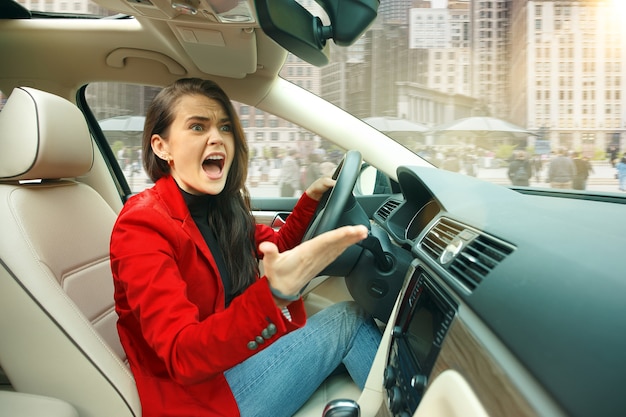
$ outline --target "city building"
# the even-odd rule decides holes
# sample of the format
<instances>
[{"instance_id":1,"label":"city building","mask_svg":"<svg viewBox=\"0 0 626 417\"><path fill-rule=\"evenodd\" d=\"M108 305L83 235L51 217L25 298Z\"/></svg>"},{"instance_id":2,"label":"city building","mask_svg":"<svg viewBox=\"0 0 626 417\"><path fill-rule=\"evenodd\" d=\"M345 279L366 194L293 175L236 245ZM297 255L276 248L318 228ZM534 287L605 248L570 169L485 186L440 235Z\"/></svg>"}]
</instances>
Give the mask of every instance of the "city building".
<instances>
[{"instance_id":1,"label":"city building","mask_svg":"<svg viewBox=\"0 0 626 417\"><path fill-rule=\"evenodd\" d=\"M387 22L396 22L400 23L407 24L408 13L407 12L411 7L413 0L389 0L385 1L381 1L379 6L378 11L379 20L383 20Z\"/></svg>"},{"instance_id":2,"label":"city building","mask_svg":"<svg viewBox=\"0 0 626 417\"><path fill-rule=\"evenodd\" d=\"M473 115L479 106L479 101L471 96L471 64L470 42L471 38L470 1L458 1L436 0L434 1L415 1L408 11L409 23L407 30L410 67L409 76L397 84L397 110L399 116L431 127L460 118Z\"/></svg>"},{"instance_id":3,"label":"city building","mask_svg":"<svg viewBox=\"0 0 626 417\"><path fill-rule=\"evenodd\" d=\"M552 148L561 147L582 151L591 157L613 144L622 149L626 140L626 95L623 90L626 79L626 27L623 14L616 13L616 5L620 0L385 0L379 6L379 18L350 48L337 48L329 41L333 62L319 69L290 54L281 73L283 77L347 109L357 117L386 116L400 117L432 127L445 122L472 115L494 116L507 120L537 133L537 138L549 141ZM296 147L304 156L326 145L322 139L288 122L254 108L236 103L253 155L260 157L275 157L278 148ZM86 92L98 98L95 117L101 120L115 115L142 115L157 89L125 85L99 90L95 83ZM31 9L70 13L108 13L89 0L18 0ZM326 17L315 0L299 0L300 4L318 16ZM108 100L105 92L116 95L116 100ZM128 98L120 106L119 96ZM536 138L530 138L528 145L533 146ZM0 96L0 105L7 98Z\"/></svg>"},{"instance_id":4,"label":"city building","mask_svg":"<svg viewBox=\"0 0 626 417\"><path fill-rule=\"evenodd\" d=\"M428 63L425 75L426 86L435 90L452 94L470 95L469 73L470 69L469 60L470 55L468 26L469 22L469 10L465 2L465 8L434 8L414 7L410 9L409 50L426 50L421 59L426 59Z\"/></svg>"},{"instance_id":5,"label":"city building","mask_svg":"<svg viewBox=\"0 0 626 417\"><path fill-rule=\"evenodd\" d=\"M511 54L509 34L510 16L509 11L511 0L475 0L469 2L471 27L470 42L471 55L470 60L470 96L480 99L480 115L498 117L514 122L520 122L517 120L510 120L510 87L511 83L510 64ZM515 50L515 55L522 52Z\"/></svg>"},{"instance_id":6,"label":"city building","mask_svg":"<svg viewBox=\"0 0 626 417\"><path fill-rule=\"evenodd\" d=\"M612 1L544 0L513 0L511 7L512 36L511 49L516 52L512 55L511 67L514 71L510 76L516 81L511 84L511 119L539 132L555 146L582 151L592 158L594 151L603 150L611 144L619 145L626 135L626 98L624 92L626 77L626 33L624 15L617 13Z\"/></svg>"}]
</instances>

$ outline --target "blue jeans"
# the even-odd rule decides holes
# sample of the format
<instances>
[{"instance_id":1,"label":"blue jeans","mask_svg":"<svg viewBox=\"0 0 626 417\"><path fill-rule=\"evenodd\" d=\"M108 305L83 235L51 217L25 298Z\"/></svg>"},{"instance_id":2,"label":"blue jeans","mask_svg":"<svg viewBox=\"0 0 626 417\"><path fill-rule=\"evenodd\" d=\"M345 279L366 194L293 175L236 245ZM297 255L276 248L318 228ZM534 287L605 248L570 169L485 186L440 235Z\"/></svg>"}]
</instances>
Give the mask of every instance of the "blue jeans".
<instances>
[{"instance_id":1,"label":"blue jeans","mask_svg":"<svg viewBox=\"0 0 626 417\"><path fill-rule=\"evenodd\" d=\"M342 363L358 386L363 389L381 339L381 333L372 318L353 302L343 302L331 306L310 317L305 326L282 337L267 348L227 371L225 375L239 408L242 417L261 416L292 416L309 398L327 377Z\"/></svg>"}]
</instances>

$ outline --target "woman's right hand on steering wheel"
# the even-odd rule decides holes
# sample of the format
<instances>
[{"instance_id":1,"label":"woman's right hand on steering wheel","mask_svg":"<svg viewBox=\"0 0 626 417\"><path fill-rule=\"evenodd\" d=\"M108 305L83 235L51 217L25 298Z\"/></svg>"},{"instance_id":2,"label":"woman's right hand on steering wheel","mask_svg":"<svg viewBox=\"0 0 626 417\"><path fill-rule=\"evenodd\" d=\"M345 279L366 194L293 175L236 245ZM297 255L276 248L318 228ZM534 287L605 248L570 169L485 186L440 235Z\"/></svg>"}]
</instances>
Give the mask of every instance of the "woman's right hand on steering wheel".
<instances>
[{"instance_id":1,"label":"woman's right hand on steering wheel","mask_svg":"<svg viewBox=\"0 0 626 417\"><path fill-rule=\"evenodd\" d=\"M306 194L312 199L318 201L322 198L323 194L333 187L335 185L336 181L329 177L321 177L312 183L306 190Z\"/></svg>"}]
</instances>

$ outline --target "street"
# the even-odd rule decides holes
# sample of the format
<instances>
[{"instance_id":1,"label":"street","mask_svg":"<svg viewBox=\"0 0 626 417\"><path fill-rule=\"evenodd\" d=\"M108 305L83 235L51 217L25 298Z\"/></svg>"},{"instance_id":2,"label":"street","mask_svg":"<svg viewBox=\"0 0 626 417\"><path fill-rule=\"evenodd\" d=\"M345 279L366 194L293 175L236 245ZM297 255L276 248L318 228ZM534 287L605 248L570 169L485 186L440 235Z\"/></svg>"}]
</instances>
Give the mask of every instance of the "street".
<instances>
[{"instance_id":1,"label":"street","mask_svg":"<svg viewBox=\"0 0 626 417\"><path fill-rule=\"evenodd\" d=\"M614 178L616 170L606 161L592 161L593 170L587 182L586 190L609 192L620 192L618 188L618 180ZM477 177L486 181L504 185L511 185L510 181L507 176L507 167L501 168L480 168ZM547 167L544 168L539 182L535 177L531 178L530 186L535 187L549 187L549 184L544 181L547 173Z\"/></svg>"},{"instance_id":2,"label":"street","mask_svg":"<svg viewBox=\"0 0 626 417\"><path fill-rule=\"evenodd\" d=\"M620 192L618 189L618 181L614 176L616 171L608 162L600 161L593 161L593 170L587 182L587 190L609 192ZM248 186L251 196L258 197L279 197L279 188L276 183L278 175L270 175L271 181L265 182L257 182L253 185L248 182ZM507 167L502 168L479 168L477 178L490 182L503 185L511 185L507 175ZM153 184L146 177L144 172L134 172L131 176L126 169L127 180L133 192L139 192ZM550 187L545 181L546 169L544 168L540 182L533 177L530 184L533 187Z\"/></svg>"}]
</instances>

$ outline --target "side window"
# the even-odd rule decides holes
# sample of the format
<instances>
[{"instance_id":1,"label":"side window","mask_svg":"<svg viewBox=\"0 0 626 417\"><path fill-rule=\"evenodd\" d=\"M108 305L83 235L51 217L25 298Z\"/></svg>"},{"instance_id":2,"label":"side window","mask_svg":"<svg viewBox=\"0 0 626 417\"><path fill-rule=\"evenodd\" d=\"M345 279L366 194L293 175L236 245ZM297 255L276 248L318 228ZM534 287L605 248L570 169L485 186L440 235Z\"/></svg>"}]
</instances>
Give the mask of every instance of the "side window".
<instances>
[{"instance_id":1,"label":"side window","mask_svg":"<svg viewBox=\"0 0 626 417\"><path fill-rule=\"evenodd\" d=\"M147 109L152 100L160 90L160 88L133 84L109 83L93 83L87 86L85 93L86 102L98 122L117 163L120 167L132 192L137 193L152 185L143 168L141 145L143 128Z\"/></svg>"},{"instance_id":2,"label":"side window","mask_svg":"<svg viewBox=\"0 0 626 417\"><path fill-rule=\"evenodd\" d=\"M275 116L241 103L233 102L234 106L241 120L250 152L247 186L252 197L286 197L297 196L314 180L322 175L331 175L345 151L320 137L302 128ZM141 149L143 127L148 106L160 89L144 85L112 83L93 83L88 86L85 93L87 103L99 124L133 194L153 185L143 169Z\"/></svg>"}]
</instances>

